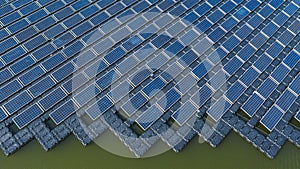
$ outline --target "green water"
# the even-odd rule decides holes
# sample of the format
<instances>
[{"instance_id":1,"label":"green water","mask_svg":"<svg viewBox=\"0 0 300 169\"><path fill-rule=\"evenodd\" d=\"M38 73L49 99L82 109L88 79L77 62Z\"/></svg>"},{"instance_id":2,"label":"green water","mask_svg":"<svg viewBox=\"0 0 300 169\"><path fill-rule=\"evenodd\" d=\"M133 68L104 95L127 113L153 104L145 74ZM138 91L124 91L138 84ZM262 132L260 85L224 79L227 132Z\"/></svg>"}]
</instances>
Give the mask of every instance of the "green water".
<instances>
[{"instance_id":1,"label":"green water","mask_svg":"<svg viewBox=\"0 0 300 169\"><path fill-rule=\"evenodd\" d=\"M189 168L206 169L287 169L299 169L300 165L300 150L288 142L273 161L266 157L250 144L236 134L232 132L219 147L215 149L210 147L208 144L198 144L196 138L180 153L174 153L173 151L169 151L161 155L145 159L129 159L116 156L107 152L94 144L84 147L72 136L63 142L59 144L56 148L49 152L45 152L36 141L33 141L16 153L8 157L1 155L0 158L0 169L185 169Z\"/></svg>"}]
</instances>

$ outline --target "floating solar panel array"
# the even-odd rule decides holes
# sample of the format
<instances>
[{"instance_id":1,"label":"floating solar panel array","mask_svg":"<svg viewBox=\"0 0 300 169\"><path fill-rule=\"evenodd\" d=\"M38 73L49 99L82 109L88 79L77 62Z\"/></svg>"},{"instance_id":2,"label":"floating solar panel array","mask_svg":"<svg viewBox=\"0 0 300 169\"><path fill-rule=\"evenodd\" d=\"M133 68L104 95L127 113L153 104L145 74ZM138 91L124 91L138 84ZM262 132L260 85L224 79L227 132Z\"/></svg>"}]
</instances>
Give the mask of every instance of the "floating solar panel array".
<instances>
[{"instance_id":1,"label":"floating solar panel array","mask_svg":"<svg viewBox=\"0 0 300 169\"><path fill-rule=\"evenodd\" d=\"M300 131L296 124L300 122L300 42L300 0L152 0L23 0L0 0L0 145L6 155L11 154L33 139L37 139L45 150L49 150L72 133L85 145L101 135L104 131L111 130L137 157L141 157L160 139L176 152L180 151L192 138L198 135L215 148L232 130L238 133L271 158L275 157L286 141L290 141L300 148Z\"/></svg>"}]
</instances>

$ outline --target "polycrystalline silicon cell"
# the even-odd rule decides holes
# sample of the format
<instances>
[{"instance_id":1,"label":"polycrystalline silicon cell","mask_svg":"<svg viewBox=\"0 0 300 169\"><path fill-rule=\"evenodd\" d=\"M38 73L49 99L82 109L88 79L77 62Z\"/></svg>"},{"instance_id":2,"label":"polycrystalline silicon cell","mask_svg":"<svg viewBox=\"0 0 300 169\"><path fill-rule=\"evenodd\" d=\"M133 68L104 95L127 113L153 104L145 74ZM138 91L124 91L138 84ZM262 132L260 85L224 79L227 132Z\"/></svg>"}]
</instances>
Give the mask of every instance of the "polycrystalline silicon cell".
<instances>
[{"instance_id":1,"label":"polycrystalline silicon cell","mask_svg":"<svg viewBox=\"0 0 300 169\"><path fill-rule=\"evenodd\" d=\"M270 131L272 131L280 121L283 115L284 115L278 108L274 106L274 107L271 108L263 117L260 122Z\"/></svg>"},{"instance_id":2,"label":"polycrystalline silicon cell","mask_svg":"<svg viewBox=\"0 0 300 169\"><path fill-rule=\"evenodd\" d=\"M119 101L121 100L119 99L121 99L129 93L127 92L129 92L134 88L128 83L130 82L125 81L123 82L114 88L112 89L111 90L108 94L110 97L114 102L115 103Z\"/></svg>"},{"instance_id":3,"label":"polycrystalline silicon cell","mask_svg":"<svg viewBox=\"0 0 300 169\"><path fill-rule=\"evenodd\" d=\"M80 87L80 86L88 81L88 79L81 73L79 74L77 74L69 80L63 84L63 87L67 92L68 93L70 94Z\"/></svg>"},{"instance_id":4,"label":"polycrystalline silicon cell","mask_svg":"<svg viewBox=\"0 0 300 169\"><path fill-rule=\"evenodd\" d=\"M45 111L46 110L47 110L57 103L65 97L66 95L62 89L60 88L57 89L50 93L50 94L46 96L41 100L39 102Z\"/></svg>"},{"instance_id":5,"label":"polycrystalline silicon cell","mask_svg":"<svg viewBox=\"0 0 300 169\"><path fill-rule=\"evenodd\" d=\"M260 106L264 103L264 99L260 97L257 93L254 93L244 104L242 107L242 110L251 117L256 113Z\"/></svg>"},{"instance_id":6,"label":"polycrystalline silicon cell","mask_svg":"<svg viewBox=\"0 0 300 169\"><path fill-rule=\"evenodd\" d=\"M8 116L1 107L0 109L0 121L2 121Z\"/></svg>"},{"instance_id":7,"label":"polycrystalline silicon cell","mask_svg":"<svg viewBox=\"0 0 300 169\"><path fill-rule=\"evenodd\" d=\"M23 92L18 95L14 98L12 99L3 106L7 111L10 115L14 113L22 107L24 106L32 100L31 96L29 95L27 91L26 91L24 92Z\"/></svg>"},{"instance_id":8,"label":"polycrystalline silicon cell","mask_svg":"<svg viewBox=\"0 0 300 169\"><path fill-rule=\"evenodd\" d=\"M21 16L17 11L15 12L14 12L8 15L1 19L0 20L4 25L7 25L12 22L21 17Z\"/></svg>"},{"instance_id":9,"label":"polycrystalline silicon cell","mask_svg":"<svg viewBox=\"0 0 300 169\"><path fill-rule=\"evenodd\" d=\"M27 56L25 57L11 66L10 67L13 71L16 75L17 74L24 70L35 63L35 62L31 56Z\"/></svg>"},{"instance_id":10,"label":"polycrystalline silicon cell","mask_svg":"<svg viewBox=\"0 0 300 169\"><path fill-rule=\"evenodd\" d=\"M113 70L112 70L108 72L103 76L96 81L97 85L99 86L101 90L104 90L111 85L113 81L117 79L120 76Z\"/></svg>"},{"instance_id":11,"label":"polycrystalline silicon cell","mask_svg":"<svg viewBox=\"0 0 300 169\"><path fill-rule=\"evenodd\" d=\"M165 96L163 97L159 100L158 100L157 104L165 111L166 111L174 104L179 100L181 96L175 89L173 89L169 90L166 94L165 92Z\"/></svg>"},{"instance_id":12,"label":"polycrystalline silicon cell","mask_svg":"<svg viewBox=\"0 0 300 169\"><path fill-rule=\"evenodd\" d=\"M242 76L240 79L240 81L244 83L246 86L250 86L250 85L259 75L259 74L254 68L250 67Z\"/></svg>"},{"instance_id":13,"label":"polycrystalline silicon cell","mask_svg":"<svg viewBox=\"0 0 300 169\"><path fill-rule=\"evenodd\" d=\"M2 101L10 96L14 93L21 89L22 85L16 80L14 80L10 82L4 86L0 88L0 101Z\"/></svg>"},{"instance_id":14,"label":"polycrystalline silicon cell","mask_svg":"<svg viewBox=\"0 0 300 169\"><path fill-rule=\"evenodd\" d=\"M52 56L42 63L43 67L48 71L55 68L58 65L64 61L65 61L65 57L60 53L56 54Z\"/></svg>"},{"instance_id":15,"label":"polycrystalline silicon cell","mask_svg":"<svg viewBox=\"0 0 300 169\"><path fill-rule=\"evenodd\" d=\"M36 37L31 39L24 44L25 48L29 51L34 50L32 49L36 48L41 45L45 42L46 42L46 39L41 35L40 35Z\"/></svg>"},{"instance_id":16,"label":"polycrystalline silicon cell","mask_svg":"<svg viewBox=\"0 0 300 169\"><path fill-rule=\"evenodd\" d=\"M0 83L4 82L5 81L13 76L11 72L7 69L3 69L5 70L0 71Z\"/></svg>"},{"instance_id":17,"label":"polycrystalline silicon cell","mask_svg":"<svg viewBox=\"0 0 300 169\"><path fill-rule=\"evenodd\" d=\"M119 47L115 49L105 56L104 57L105 60L110 64L112 64L121 58L125 55L125 51L121 48Z\"/></svg>"},{"instance_id":18,"label":"polycrystalline silicon cell","mask_svg":"<svg viewBox=\"0 0 300 169\"><path fill-rule=\"evenodd\" d=\"M238 59L239 58L234 57L224 66L224 70L231 75L232 75L242 66L243 62Z\"/></svg>"},{"instance_id":19,"label":"polycrystalline silicon cell","mask_svg":"<svg viewBox=\"0 0 300 169\"><path fill-rule=\"evenodd\" d=\"M276 103L278 106L279 107L284 111L286 112L292 104L293 104L297 97L292 93L288 90L286 90L280 97L276 102Z\"/></svg>"},{"instance_id":20,"label":"polycrystalline silicon cell","mask_svg":"<svg viewBox=\"0 0 300 169\"><path fill-rule=\"evenodd\" d=\"M271 75L277 82L281 83L282 81L289 72L290 71L287 67L282 64L280 64L274 71Z\"/></svg>"},{"instance_id":21,"label":"polycrystalline silicon cell","mask_svg":"<svg viewBox=\"0 0 300 169\"><path fill-rule=\"evenodd\" d=\"M284 60L283 62L290 68L293 68L297 63L300 59L300 55L298 54L294 51L293 51L288 55L287 56Z\"/></svg>"},{"instance_id":22,"label":"polycrystalline silicon cell","mask_svg":"<svg viewBox=\"0 0 300 169\"><path fill-rule=\"evenodd\" d=\"M146 86L145 87L142 91L150 98L154 96L155 94L156 93L165 86L165 82L160 78L159 77L155 79L150 83Z\"/></svg>"},{"instance_id":23,"label":"polycrystalline silicon cell","mask_svg":"<svg viewBox=\"0 0 300 169\"><path fill-rule=\"evenodd\" d=\"M271 65L272 59L270 57L265 54L263 54L263 56L262 54L254 64L255 68L259 69L258 70L262 71L266 70L264 69L267 68L270 63Z\"/></svg>"},{"instance_id":24,"label":"polycrystalline silicon cell","mask_svg":"<svg viewBox=\"0 0 300 169\"><path fill-rule=\"evenodd\" d=\"M60 124L62 122L77 110L78 106L77 108L76 104L71 100L65 103L49 115L53 121L57 124Z\"/></svg>"},{"instance_id":25,"label":"polycrystalline silicon cell","mask_svg":"<svg viewBox=\"0 0 300 169\"><path fill-rule=\"evenodd\" d=\"M208 113L208 115L216 121L219 121L225 113L226 113L230 106L230 103L222 97L220 99L213 104L210 108L207 113Z\"/></svg>"},{"instance_id":26,"label":"polycrystalline silicon cell","mask_svg":"<svg viewBox=\"0 0 300 169\"><path fill-rule=\"evenodd\" d=\"M93 83L92 85L91 85L87 87L79 93L74 96L74 100L81 106L82 106L88 102L90 100L98 95L100 91Z\"/></svg>"},{"instance_id":27,"label":"polycrystalline silicon cell","mask_svg":"<svg viewBox=\"0 0 300 169\"><path fill-rule=\"evenodd\" d=\"M19 114L14 118L13 119L14 122L20 129L24 127L28 124L30 123L37 118L43 113L42 109L36 104L35 104L31 106L27 109Z\"/></svg>"},{"instance_id":28,"label":"polycrystalline silicon cell","mask_svg":"<svg viewBox=\"0 0 300 169\"><path fill-rule=\"evenodd\" d=\"M194 94L191 99L196 105L201 106L210 98L213 93L213 91L206 85L204 85L201 89Z\"/></svg>"},{"instance_id":29,"label":"polycrystalline silicon cell","mask_svg":"<svg viewBox=\"0 0 300 169\"><path fill-rule=\"evenodd\" d=\"M191 50L189 51L180 57L179 63L183 66L189 65L198 58L197 54Z\"/></svg>"},{"instance_id":30,"label":"polycrystalline silicon cell","mask_svg":"<svg viewBox=\"0 0 300 169\"><path fill-rule=\"evenodd\" d=\"M258 91L258 93L264 97L264 98L268 98L268 97L274 90L277 86L277 85L274 81L269 78L267 78L262 84L259 88Z\"/></svg>"},{"instance_id":31,"label":"polycrystalline silicon cell","mask_svg":"<svg viewBox=\"0 0 300 169\"><path fill-rule=\"evenodd\" d=\"M212 66L209 62L205 61L204 61L198 65L192 72L200 79L209 72L209 71L212 67Z\"/></svg>"},{"instance_id":32,"label":"polycrystalline silicon cell","mask_svg":"<svg viewBox=\"0 0 300 169\"><path fill-rule=\"evenodd\" d=\"M3 54L1 58L3 59L5 63L10 63L15 60L19 58L23 55L25 54L25 50L20 46L18 47L17 47L12 50L11 51L4 54Z\"/></svg>"},{"instance_id":33,"label":"polycrystalline silicon cell","mask_svg":"<svg viewBox=\"0 0 300 169\"><path fill-rule=\"evenodd\" d=\"M23 20L20 20L9 26L8 28L12 34L13 33L14 33L20 30L29 25L29 24L25 19L21 19Z\"/></svg>"},{"instance_id":34,"label":"polycrystalline silicon cell","mask_svg":"<svg viewBox=\"0 0 300 169\"><path fill-rule=\"evenodd\" d=\"M164 71L161 76L162 76L167 83L171 82L173 79L179 75L180 72L181 74L182 68L177 64L175 63L173 64Z\"/></svg>"},{"instance_id":35,"label":"polycrystalline silicon cell","mask_svg":"<svg viewBox=\"0 0 300 169\"><path fill-rule=\"evenodd\" d=\"M104 113L108 110L109 110L110 107L114 105L113 104L107 96L104 96L104 97L100 99L94 104L86 110L86 113L94 120L101 116Z\"/></svg>"},{"instance_id":36,"label":"polycrystalline silicon cell","mask_svg":"<svg viewBox=\"0 0 300 169\"><path fill-rule=\"evenodd\" d=\"M138 92L137 94L132 97L121 107L124 112L129 116L132 116L136 110L137 111L140 108L147 102L147 98L140 93L142 92Z\"/></svg>"},{"instance_id":37,"label":"polycrystalline silicon cell","mask_svg":"<svg viewBox=\"0 0 300 169\"><path fill-rule=\"evenodd\" d=\"M46 77L35 84L33 85L28 89L33 96L36 97L44 92L45 92L53 86L55 85L55 82L48 76Z\"/></svg>"},{"instance_id":38,"label":"polycrystalline silicon cell","mask_svg":"<svg viewBox=\"0 0 300 169\"><path fill-rule=\"evenodd\" d=\"M66 77L73 73L73 72L75 68L73 64L69 62L70 63L68 63L59 69L57 70L53 73L52 74L55 79L55 80L60 81L62 80Z\"/></svg>"},{"instance_id":39,"label":"polycrystalline silicon cell","mask_svg":"<svg viewBox=\"0 0 300 169\"><path fill-rule=\"evenodd\" d=\"M133 57L128 57L128 58L119 64L116 68L121 74L125 74L126 73L133 68L139 63L138 60Z\"/></svg>"},{"instance_id":40,"label":"polycrystalline silicon cell","mask_svg":"<svg viewBox=\"0 0 300 169\"><path fill-rule=\"evenodd\" d=\"M40 77L45 73L43 69L39 66L35 67L27 72L21 75L19 78L23 85L27 85L29 84Z\"/></svg>"},{"instance_id":41,"label":"polycrystalline silicon cell","mask_svg":"<svg viewBox=\"0 0 300 169\"><path fill-rule=\"evenodd\" d=\"M246 88L240 83L238 81L236 82L228 89L226 93L226 97L232 102L235 102L238 98L238 97L242 95Z\"/></svg>"},{"instance_id":42,"label":"polycrystalline silicon cell","mask_svg":"<svg viewBox=\"0 0 300 169\"><path fill-rule=\"evenodd\" d=\"M154 123L163 115L163 112L156 106L154 105L148 109L140 116L135 120L138 125L144 130L146 130Z\"/></svg>"},{"instance_id":43,"label":"polycrystalline silicon cell","mask_svg":"<svg viewBox=\"0 0 300 169\"><path fill-rule=\"evenodd\" d=\"M289 88L293 90L291 91L293 91L297 94L300 95L300 84L299 86L300 82L300 75L298 75L292 82L289 87L291 87Z\"/></svg>"},{"instance_id":44,"label":"polycrystalline silicon cell","mask_svg":"<svg viewBox=\"0 0 300 169\"><path fill-rule=\"evenodd\" d=\"M52 53L56 50L54 46L50 44L46 45L40 48L34 52L32 53L34 54L32 54L35 59L40 60L44 58Z\"/></svg>"},{"instance_id":45,"label":"polycrystalline silicon cell","mask_svg":"<svg viewBox=\"0 0 300 169\"><path fill-rule=\"evenodd\" d=\"M295 115L295 119L299 121L300 123L300 111L297 111L299 112ZM0 110L1 112L1 108Z\"/></svg>"},{"instance_id":46,"label":"polycrystalline silicon cell","mask_svg":"<svg viewBox=\"0 0 300 169\"><path fill-rule=\"evenodd\" d=\"M154 71L158 69L166 63L167 63L168 59L163 53L161 53L159 54L149 61L147 64L150 68Z\"/></svg>"},{"instance_id":47,"label":"polycrystalline silicon cell","mask_svg":"<svg viewBox=\"0 0 300 169\"><path fill-rule=\"evenodd\" d=\"M11 48L15 46L17 43L13 38L9 38L9 39L4 40L0 42L0 53L2 53Z\"/></svg>"},{"instance_id":48,"label":"polycrystalline silicon cell","mask_svg":"<svg viewBox=\"0 0 300 169\"><path fill-rule=\"evenodd\" d=\"M190 88L192 88L197 82L196 78L193 75L189 74L187 76L182 79L182 80L178 82L176 86L175 86L181 94L184 94L188 92Z\"/></svg>"},{"instance_id":49,"label":"polycrystalline silicon cell","mask_svg":"<svg viewBox=\"0 0 300 169\"><path fill-rule=\"evenodd\" d=\"M150 76L151 76L152 72L147 68L145 67L143 67L140 69L130 77L130 81L136 86L142 82Z\"/></svg>"},{"instance_id":50,"label":"polycrystalline silicon cell","mask_svg":"<svg viewBox=\"0 0 300 169\"><path fill-rule=\"evenodd\" d=\"M172 118L180 125L182 126L197 110L197 107L193 105L189 100L188 102L187 102L178 110L174 113L172 114Z\"/></svg>"}]
</instances>

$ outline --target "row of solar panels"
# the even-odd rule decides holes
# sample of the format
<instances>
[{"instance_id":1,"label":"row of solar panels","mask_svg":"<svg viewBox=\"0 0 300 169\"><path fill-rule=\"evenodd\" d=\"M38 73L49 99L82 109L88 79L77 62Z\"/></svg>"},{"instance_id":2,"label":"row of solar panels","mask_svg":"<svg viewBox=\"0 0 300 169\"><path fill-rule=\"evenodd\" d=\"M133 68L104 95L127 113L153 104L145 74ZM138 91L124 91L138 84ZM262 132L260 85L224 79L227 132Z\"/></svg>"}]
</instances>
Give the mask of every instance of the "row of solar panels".
<instances>
[{"instance_id":1,"label":"row of solar panels","mask_svg":"<svg viewBox=\"0 0 300 169\"><path fill-rule=\"evenodd\" d=\"M229 65L229 67L230 67L230 66Z\"/></svg>"},{"instance_id":2,"label":"row of solar panels","mask_svg":"<svg viewBox=\"0 0 300 169\"><path fill-rule=\"evenodd\" d=\"M46 112L52 112L50 116L56 124L59 124L80 108L90 105L86 111L92 119L96 119L103 114L116 103L123 102L121 107L128 116L134 116L135 120L145 131L168 110L173 107L188 90L198 85L190 101L183 103L180 111L175 111L172 116L181 126L212 98L214 104L206 111L213 119L219 120L235 102L241 102L241 96L245 91L253 86L259 86L254 93L242 107L251 117L258 111L247 107L255 101L260 100L256 105L262 105L281 83L288 83L288 73L299 71L299 51L297 47L286 56L282 56L283 62L274 70L272 65L285 48L291 45L296 47L297 41L291 41L299 32L299 20L292 17L299 8L299 1L289 2L287 6L282 6L284 1L272 1L266 4L256 0L246 1L234 0L226 1L220 1L214 0L202 2L194 0L180 3L176 1L143 1L137 2L124 0L119 2L107 1L98 1L96 6L87 1L79 1L74 3L70 1L57 1L40 10L40 6L45 5L44 1L31 3L18 12L12 12L0 19L2 26L19 19L20 29L10 25L4 29L4 39L0 51L12 50L1 56L2 67L8 66L1 71L1 92L5 93L0 100L5 101L0 111L2 120L13 114L13 120L21 129ZM284 113L296 99L299 91L296 85L298 81L295 79L288 89L280 92L281 97L271 109L262 117L261 121L269 130L273 130L275 126L281 119ZM135 69L136 73L140 70L146 70L136 78L128 78L105 95L104 91L120 79L109 80L111 76L126 76L128 72L148 58L146 69ZM176 77L187 69L193 73L180 78L176 86L168 88L169 84L174 81L163 73L158 73L153 67L158 68L162 67L163 71ZM173 16L168 14L160 16L146 13L142 16L135 17L136 14L150 7L149 11L161 12L167 8ZM162 54L146 55L139 51L148 49L154 52L159 48L168 46ZM158 103L141 114L136 111L152 100ZM124 86L130 86L127 90L134 91L135 96L128 100L124 100ZM166 98L159 98L152 91L156 89L166 89ZM90 65L71 79L69 78L76 69L81 69L85 64ZM95 42L93 48L75 56L81 49ZM121 15L115 18L111 16L125 9L126 16L134 16L127 18ZM225 79L219 84L212 85L213 79L219 79L223 74ZM217 96L224 85L228 86L225 96ZM80 87L85 83L94 78L98 74L95 82L88 86ZM89 101L96 95L102 95L96 104ZM122 39L134 31L138 34L122 42ZM150 24L146 24L145 29L141 26L156 17L160 18ZM264 53L257 53L266 43L268 48ZM15 93L33 82L35 83L19 94ZM36 27L29 27L19 33L17 32L33 22ZM280 37L276 36L276 41L269 40L279 32L284 32ZM90 34L85 33L102 24L99 30L94 31ZM226 79L232 79L233 75L239 77L239 81L233 80L226 83ZM205 85L198 83L208 78L210 84ZM33 14L25 13L29 8L38 11ZM261 73L267 71L269 78L261 78ZM203 31L208 35L204 38L197 38ZM38 35L32 39L27 39L42 31L44 35ZM118 43L122 43L105 54L106 51ZM176 59L172 59L174 54L183 53ZM12 48L20 42L24 43L21 47ZM204 53L208 55L207 58L197 58ZM15 79L24 69L26 73ZM182 20L175 19L177 15L182 15ZM102 55L103 59L99 60L95 55ZM32 52L30 56L23 57L27 52ZM73 93L77 94L72 99L69 95ZM145 45L144 41L149 38L150 42ZM66 3L72 3L71 7L66 7ZM238 55L233 57L230 52L234 52ZM255 83L258 78L262 80L256 85ZM223 69L216 70L223 63ZM137 4L130 8L126 8L131 4ZM172 40L172 36L178 36L176 40ZM209 54L210 48L216 51ZM65 32L69 27L72 32ZM56 53L48 58L49 53ZM164 99L170 100L166 105ZM53 15L48 14L61 10ZM27 18L21 21L24 14ZM285 22L294 19L293 23ZM8 36L15 34L14 39ZM59 47L63 50L55 52ZM174 64L165 66L169 62ZM285 99L291 101L286 104ZM84 58L83 64L79 61ZM252 11L260 9L257 13ZM248 39L250 43L244 44ZM194 27L188 22L193 22ZM254 66L249 66L249 61ZM110 7L102 11L106 6ZM246 4L241 7L240 3ZM286 30L282 31L283 25ZM105 21L112 18L110 22ZM133 102L135 106L130 107Z\"/></svg>"}]
</instances>

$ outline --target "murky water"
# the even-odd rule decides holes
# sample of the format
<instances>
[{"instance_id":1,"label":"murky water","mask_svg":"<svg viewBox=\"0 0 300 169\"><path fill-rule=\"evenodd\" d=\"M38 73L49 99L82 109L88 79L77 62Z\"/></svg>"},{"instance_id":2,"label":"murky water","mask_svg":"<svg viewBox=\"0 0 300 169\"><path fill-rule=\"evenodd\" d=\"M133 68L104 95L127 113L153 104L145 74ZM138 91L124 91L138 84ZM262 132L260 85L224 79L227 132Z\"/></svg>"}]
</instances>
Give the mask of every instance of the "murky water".
<instances>
[{"instance_id":1,"label":"murky water","mask_svg":"<svg viewBox=\"0 0 300 169\"><path fill-rule=\"evenodd\" d=\"M221 145L217 149L212 148L207 144L198 144L196 138L180 153L174 153L173 151L169 151L161 155L146 159L129 159L116 156L107 152L94 144L84 147L72 136L60 144L53 150L49 152L45 152L35 140L31 142L16 153L8 157L0 154L0 169L181 169L186 168L209 169L295 169L300 169L300 150L288 142L273 161L266 157L255 148L235 133L231 133Z\"/></svg>"}]
</instances>

